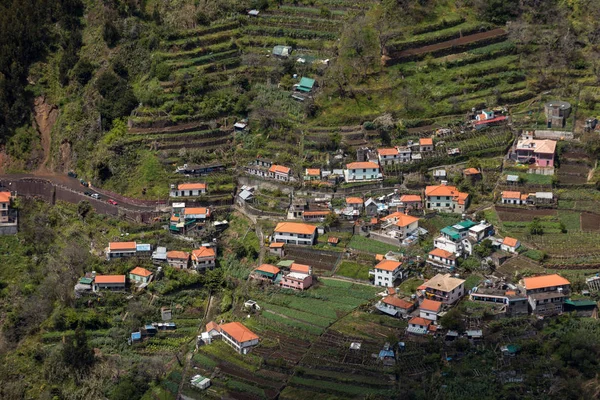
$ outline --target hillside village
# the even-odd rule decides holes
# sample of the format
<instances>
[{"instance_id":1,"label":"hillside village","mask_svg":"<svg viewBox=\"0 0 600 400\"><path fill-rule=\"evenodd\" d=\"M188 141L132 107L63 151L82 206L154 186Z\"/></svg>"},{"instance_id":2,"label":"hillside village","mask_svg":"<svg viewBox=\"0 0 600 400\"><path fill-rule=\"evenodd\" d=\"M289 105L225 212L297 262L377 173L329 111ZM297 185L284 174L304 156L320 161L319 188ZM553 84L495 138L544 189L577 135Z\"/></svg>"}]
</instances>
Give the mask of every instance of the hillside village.
<instances>
[{"instance_id":1,"label":"hillside village","mask_svg":"<svg viewBox=\"0 0 600 400\"><path fill-rule=\"evenodd\" d=\"M597 70L591 22L565 26L564 6L581 20L582 6L550 4L540 11L528 2L389 2L333 0L304 1L128 2L81 5L81 16L55 23L53 34L70 44L44 60L31 61L28 91L37 98L31 131L17 126L0 151L0 377L0 399L96 399L436 399L597 398L600 367L598 304L600 300L600 126L597 119Z\"/></svg>"}]
</instances>

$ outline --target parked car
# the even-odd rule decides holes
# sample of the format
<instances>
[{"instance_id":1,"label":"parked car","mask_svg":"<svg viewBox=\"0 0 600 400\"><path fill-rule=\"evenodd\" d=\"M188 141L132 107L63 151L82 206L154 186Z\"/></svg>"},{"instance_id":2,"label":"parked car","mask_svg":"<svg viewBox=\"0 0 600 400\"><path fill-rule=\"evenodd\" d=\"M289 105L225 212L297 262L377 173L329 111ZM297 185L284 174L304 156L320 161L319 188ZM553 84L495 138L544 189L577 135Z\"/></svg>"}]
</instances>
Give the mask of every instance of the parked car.
<instances>
[{"instance_id":1,"label":"parked car","mask_svg":"<svg viewBox=\"0 0 600 400\"><path fill-rule=\"evenodd\" d=\"M115 200L111 199L109 199L108 202L109 204L114 205L118 205L118 204Z\"/></svg>"},{"instance_id":2,"label":"parked car","mask_svg":"<svg viewBox=\"0 0 600 400\"><path fill-rule=\"evenodd\" d=\"M82 184L85 187L89 187L89 186L88 182L84 181L86 180L80 179L81 186Z\"/></svg>"},{"instance_id":3,"label":"parked car","mask_svg":"<svg viewBox=\"0 0 600 400\"><path fill-rule=\"evenodd\" d=\"M69 171L68 174L68 176L73 178L77 178L77 174L75 172L71 171Z\"/></svg>"},{"instance_id":4,"label":"parked car","mask_svg":"<svg viewBox=\"0 0 600 400\"><path fill-rule=\"evenodd\" d=\"M100 199L101 196L97 193L93 193L92 195L91 193L91 197L95 199Z\"/></svg>"},{"instance_id":5,"label":"parked car","mask_svg":"<svg viewBox=\"0 0 600 400\"><path fill-rule=\"evenodd\" d=\"M84 195L89 196L93 195L92 194L91 192L87 191L86 192L85 190Z\"/></svg>"}]
</instances>

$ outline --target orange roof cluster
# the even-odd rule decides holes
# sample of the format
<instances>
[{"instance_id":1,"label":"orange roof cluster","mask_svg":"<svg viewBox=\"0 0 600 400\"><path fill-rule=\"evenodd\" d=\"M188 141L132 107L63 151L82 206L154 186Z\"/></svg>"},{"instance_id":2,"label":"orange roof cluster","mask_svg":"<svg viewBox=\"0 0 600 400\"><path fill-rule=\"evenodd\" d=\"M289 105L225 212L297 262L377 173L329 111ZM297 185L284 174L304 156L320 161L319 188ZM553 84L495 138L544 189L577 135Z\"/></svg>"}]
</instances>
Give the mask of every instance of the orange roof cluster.
<instances>
[{"instance_id":1,"label":"orange roof cluster","mask_svg":"<svg viewBox=\"0 0 600 400\"><path fill-rule=\"evenodd\" d=\"M394 155L398 155L398 150L395 148L380 148L382 149L378 149L377 151L380 156L387 156Z\"/></svg>"},{"instance_id":2,"label":"orange roof cluster","mask_svg":"<svg viewBox=\"0 0 600 400\"><path fill-rule=\"evenodd\" d=\"M259 337L239 322L231 322L220 326L220 331L225 333L239 343L255 340L260 338Z\"/></svg>"},{"instance_id":3,"label":"orange roof cluster","mask_svg":"<svg viewBox=\"0 0 600 400\"><path fill-rule=\"evenodd\" d=\"M456 256L452 253L443 249L437 248L436 248L429 252L429 255L436 257L440 257L446 259L456 259Z\"/></svg>"},{"instance_id":4,"label":"orange roof cluster","mask_svg":"<svg viewBox=\"0 0 600 400\"><path fill-rule=\"evenodd\" d=\"M268 171L274 173L289 174L290 172L290 168L284 166L273 164Z\"/></svg>"},{"instance_id":5,"label":"orange roof cluster","mask_svg":"<svg viewBox=\"0 0 600 400\"><path fill-rule=\"evenodd\" d=\"M259 271L276 275L277 274L280 272L280 269L277 267L270 264L263 264L261 265L255 269L255 271Z\"/></svg>"},{"instance_id":6,"label":"orange roof cluster","mask_svg":"<svg viewBox=\"0 0 600 400\"><path fill-rule=\"evenodd\" d=\"M168 252L167 253L167 258L170 259L177 259L188 260L190 256L189 253L182 251L173 250Z\"/></svg>"},{"instance_id":7,"label":"orange roof cluster","mask_svg":"<svg viewBox=\"0 0 600 400\"><path fill-rule=\"evenodd\" d=\"M434 145L433 144L433 138L420 138L419 141L420 146Z\"/></svg>"},{"instance_id":8,"label":"orange roof cluster","mask_svg":"<svg viewBox=\"0 0 600 400\"><path fill-rule=\"evenodd\" d=\"M345 201L346 201L347 204L363 204L364 200L358 197L347 197Z\"/></svg>"},{"instance_id":9,"label":"orange roof cluster","mask_svg":"<svg viewBox=\"0 0 600 400\"><path fill-rule=\"evenodd\" d=\"M292 263L290 267L290 271L304 274L310 274L311 270L311 267L308 265L293 263Z\"/></svg>"},{"instance_id":10,"label":"orange roof cluster","mask_svg":"<svg viewBox=\"0 0 600 400\"><path fill-rule=\"evenodd\" d=\"M103 284L116 283L125 283L125 279L126 279L125 275L96 275L94 278L94 282L97 283Z\"/></svg>"},{"instance_id":11,"label":"orange roof cluster","mask_svg":"<svg viewBox=\"0 0 600 400\"><path fill-rule=\"evenodd\" d=\"M466 175L476 175L480 174L480 171L478 169L474 168L466 168L468 169L464 169L463 172Z\"/></svg>"},{"instance_id":12,"label":"orange roof cluster","mask_svg":"<svg viewBox=\"0 0 600 400\"><path fill-rule=\"evenodd\" d=\"M140 267L135 267L131 272L130 270L130 274L144 277L148 277L148 276L152 275L152 272L144 268Z\"/></svg>"},{"instance_id":13,"label":"orange roof cluster","mask_svg":"<svg viewBox=\"0 0 600 400\"><path fill-rule=\"evenodd\" d=\"M387 271L394 271L402 265L402 263L398 261L392 260L382 260L382 261L378 263L374 268L379 269Z\"/></svg>"},{"instance_id":14,"label":"orange roof cluster","mask_svg":"<svg viewBox=\"0 0 600 400\"><path fill-rule=\"evenodd\" d=\"M0 203L6 203L10 202L10 200L12 196L10 192L0 192Z\"/></svg>"},{"instance_id":15,"label":"orange roof cluster","mask_svg":"<svg viewBox=\"0 0 600 400\"><path fill-rule=\"evenodd\" d=\"M428 327L430 326L431 322L423 318L419 317L414 317L409 320L409 324L417 325L421 326Z\"/></svg>"},{"instance_id":16,"label":"orange roof cluster","mask_svg":"<svg viewBox=\"0 0 600 400\"><path fill-rule=\"evenodd\" d=\"M178 190L206 190L208 184L204 183L185 183L183 184L179 184L178 186Z\"/></svg>"},{"instance_id":17,"label":"orange roof cluster","mask_svg":"<svg viewBox=\"0 0 600 400\"><path fill-rule=\"evenodd\" d=\"M320 169L316 168L318 169L306 169L306 175L309 176L320 176L321 174L321 173Z\"/></svg>"},{"instance_id":18,"label":"orange roof cluster","mask_svg":"<svg viewBox=\"0 0 600 400\"><path fill-rule=\"evenodd\" d=\"M400 202L405 202L403 203L410 202L420 202L421 200L421 196L417 195L402 195L400 198Z\"/></svg>"},{"instance_id":19,"label":"orange roof cluster","mask_svg":"<svg viewBox=\"0 0 600 400\"><path fill-rule=\"evenodd\" d=\"M514 238L509 237L505 237L503 241L503 244L510 247L516 247L517 243L518 245L518 240Z\"/></svg>"},{"instance_id":20,"label":"orange roof cluster","mask_svg":"<svg viewBox=\"0 0 600 400\"><path fill-rule=\"evenodd\" d=\"M346 165L347 169L379 169L379 165L377 163L371 162L354 162Z\"/></svg>"},{"instance_id":21,"label":"orange roof cluster","mask_svg":"<svg viewBox=\"0 0 600 400\"><path fill-rule=\"evenodd\" d=\"M525 278L523 279L524 285L527 290L541 289L542 288L553 287L566 285L570 285L570 282L568 280L557 274L553 274L551 275L545 275L533 277Z\"/></svg>"},{"instance_id":22,"label":"orange roof cluster","mask_svg":"<svg viewBox=\"0 0 600 400\"><path fill-rule=\"evenodd\" d=\"M136 247L136 242L110 242L109 245L109 250L113 251L118 250L136 250L137 246Z\"/></svg>"},{"instance_id":23,"label":"orange roof cluster","mask_svg":"<svg viewBox=\"0 0 600 400\"><path fill-rule=\"evenodd\" d=\"M394 296L389 295L391 296L384 297L382 301L383 303L391 305L395 307L405 309L409 309L413 307L415 305L412 303Z\"/></svg>"},{"instance_id":24,"label":"orange roof cluster","mask_svg":"<svg viewBox=\"0 0 600 400\"><path fill-rule=\"evenodd\" d=\"M430 311L436 312L436 313L440 311L442 306L442 302L432 300L428 299L424 299L420 306L420 309Z\"/></svg>"},{"instance_id":25,"label":"orange roof cluster","mask_svg":"<svg viewBox=\"0 0 600 400\"><path fill-rule=\"evenodd\" d=\"M206 258L212 258L216 257L216 254L213 248L204 246L199 248L192 251L192 257L193 259Z\"/></svg>"},{"instance_id":26,"label":"orange roof cluster","mask_svg":"<svg viewBox=\"0 0 600 400\"><path fill-rule=\"evenodd\" d=\"M316 226L311 225L302 223L288 222L281 222L277 224L277 225L274 231L280 233L284 233L305 234L310 235L314 234L316 230Z\"/></svg>"}]
</instances>

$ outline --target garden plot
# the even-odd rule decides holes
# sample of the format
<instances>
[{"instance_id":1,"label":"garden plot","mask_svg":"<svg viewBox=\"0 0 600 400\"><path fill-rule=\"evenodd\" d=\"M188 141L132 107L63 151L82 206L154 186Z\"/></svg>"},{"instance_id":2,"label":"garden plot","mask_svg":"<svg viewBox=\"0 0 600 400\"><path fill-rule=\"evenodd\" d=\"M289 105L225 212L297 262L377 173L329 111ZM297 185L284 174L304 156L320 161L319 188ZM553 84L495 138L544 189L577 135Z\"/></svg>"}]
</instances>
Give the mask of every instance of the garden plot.
<instances>
[{"instance_id":1,"label":"garden plot","mask_svg":"<svg viewBox=\"0 0 600 400\"><path fill-rule=\"evenodd\" d=\"M587 164L580 162L573 161L567 160L569 161L562 161L558 170L558 179L561 184L572 184L574 185L587 183L590 168Z\"/></svg>"},{"instance_id":2,"label":"garden plot","mask_svg":"<svg viewBox=\"0 0 600 400\"><path fill-rule=\"evenodd\" d=\"M507 207L500 206L496 206L495 208L499 218L504 222L515 221L521 222L526 221L531 221L535 218L539 218L547 216L557 216L557 210L547 209L530 209Z\"/></svg>"},{"instance_id":3,"label":"garden plot","mask_svg":"<svg viewBox=\"0 0 600 400\"><path fill-rule=\"evenodd\" d=\"M286 249L286 258L293 260L298 263L309 265L313 267L315 273L331 273L339 261L341 256L340 252L313 249L289 246Z\"/></svg>"},{"instance_id":4,"label":"garden plot","mask_svg":"<svg viewBox=\"0 0 600 400\"><path fill-rule=\"evenodd\" d=\"M581 213L581 230L588 232L595 232L600 231L600 214L585 213Z\"/></svg>"}]
</instances>

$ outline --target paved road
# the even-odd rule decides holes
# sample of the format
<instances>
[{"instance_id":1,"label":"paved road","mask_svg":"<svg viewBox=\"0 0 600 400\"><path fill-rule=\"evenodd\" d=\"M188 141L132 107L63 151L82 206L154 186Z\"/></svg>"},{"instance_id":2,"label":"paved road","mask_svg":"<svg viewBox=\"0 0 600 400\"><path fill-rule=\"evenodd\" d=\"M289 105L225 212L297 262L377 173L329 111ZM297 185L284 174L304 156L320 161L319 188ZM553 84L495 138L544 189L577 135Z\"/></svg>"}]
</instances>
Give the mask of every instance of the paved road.
<instances>
[{"instance_id":1,"label":"paved road","mask_svg":"<svg viewBox=\"0 0 600 400\"><path fill-rule=\"evenodd\" d=\"M57 188L63 189L57 199L74 203L87 199L99 212L104 213L117 215L120 210L138 213L159 211L165 205L159 206L158 204L146 205L139 203L128 202L126 198L115 199L102 193L100 189L97 190L92 187L85 187L80 183L79 179L73 178L66 175L40 172L33 174L8 174L0 175L0 185L27 195L38 195L41 197L49 197L49 192L40 181L45 181ZM100 199L97 200L85 195L85 192L100 194ZM108 202L109 199L115 200L118 204L117 206L113 205Z\"/></svg>"}]
</instances>

